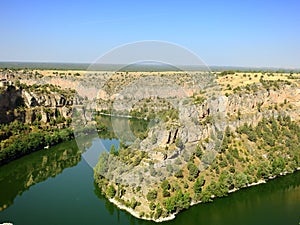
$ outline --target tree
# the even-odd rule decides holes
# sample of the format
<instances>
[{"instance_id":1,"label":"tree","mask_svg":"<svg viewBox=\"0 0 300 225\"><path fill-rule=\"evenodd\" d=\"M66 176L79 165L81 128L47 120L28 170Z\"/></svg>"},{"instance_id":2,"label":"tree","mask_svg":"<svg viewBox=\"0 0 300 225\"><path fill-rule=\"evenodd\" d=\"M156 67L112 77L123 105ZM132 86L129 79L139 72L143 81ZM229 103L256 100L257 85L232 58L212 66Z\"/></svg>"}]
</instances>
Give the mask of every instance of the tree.
<instances>
[{"instance_id":1,"label":"tree","mask_svg":"<svg viewBox=\"0 0 300 225\"><path fill-rule=\"evenodd\" d=\"M235 173L235 167L231 166L229 169L229 170L231 173Z\"/></svg>"},{"instance_id":2,"label":"tree","mask_svg":"<svg viewBox=\"0 0 300 225\"><path fill-rule=\"evenodd\" d=\"M155 203L154 202L150 202L149 206L150 210L154 210L156 207Z\"/></svg>"},{"instance_id":3,"label":"tree","mask_svg":"<svg viewBox=\"0 0 300 225\"><path fill-rule=\"evenodd\" d=\"M269 177L270 173L270 167L267 162L263 162L258 166L257 171L257 176L258 178L262 178L267 179Z\"/></svg>"},{"instance_id":4,"label":"tree","mask_svg":"<svg viewBox=\"0 0 300 225\"><path fill-rule=\"evenodd\" d=\"M174 211L183 209L187 209L189 208L191 199L189 193L184 193L184 195L180 189L179 191L177 191L175 195L166 199L164 203L166 210L170 213L174 212Z\"/></svg>"},{"instance_id":5,"label":"tree","mask_svg":"<svg viewBox=\"0 0 300 225\"><path fill-rule=\"evenodd\" d=\"M170 185L168 181L166 180L164 180L161 184L161 188L164 190L169 190L170 189Z\"/></svg>"},{"instance_id":6,"label":"tree","mask_svg":"<svg viewBox=\"0 0 300 225\"><path fill-rule=\"evenodd\" d=\"M188 162L188 168L190 176L194 177L195 178L197 177L199 173L199 169L197 167L194 163L190 162L189 164Z\"/></svg>"},{"instance_id":7,"label":"tree","mask_svg":"<svg viewBox=\"0 0 300 225\"><path fill-rule=\"evenodd\" d=\"M212 202L211 196L212 196L211 192L208 190L206 189L202 191L200 195L200 199L203 203Z\"/></svg>"},{"instance_id":8,"label":"tree","mask_svg":"<svg viewBox=\"0 0 300 225\"><path fill-rule=\"evenodd\" d=\"M229 138L231 135L230 129L229 126L226 126L225 131L224 133L225 137Z\"/></svg>"},{"instance_id":9,"label":"tree","mask_svg":"<svg viewBox=\"0 0 300 225\"><path fill-rule=\"evenodd\" d=\"M273 175L277 175L284 171L286 163L283 157L278 157L274 159L272 163L272 173Z\"/></svg>"},{"instance_id":10,"label":"tree","mask_svg":"<svg viewBox=\"0 0 300 225\"><path fill-rule=\"evenodd\" d=\"M165 208L167 211L167 212L171 213L175 211L176 207L175 197L174 199L174 197L171 197L167 198L164 202Z\"/></svg>"},{"instance_id":11,"label":"tree","mask_svg":"<svg viewBox=\"0 0 300 225\"><path fill-rule=\"evenodd\" d=\"M178 191L176 195L175 196L175 197L177 208L182 209L187 209L189 208L191 199L189 193L187 192L183 194L182 191Z\"/></svg>"},{"instance_id":12,"label":"tree","mask_svg":"<svg viewBox=\"0 0 300 225\"><path fill-rule=\"evenodd\" d=\"M109 167L108 162L109 156L107 152L105 151L103 151L100 155L98 162L96 166L95 171L98 171L96 172L103 176L107 173Z\"/></svg>"},{"instance_id":13,"label":"tree","mask_svg":"<svg viewBox=\"0 0 300 225\"><path fill-rule=\"evenodd\" d=\"M235 174L235 186L236 188L240 188L246 186L247 182L248 184L247 176L242 172L238 172L240 173Z\"/></svg>"},{"instance_id":14,"label":"tree","mask_svg":"<svg viewBox=\"0 0 300 225\"><path fill-rule=\"evenodd\" d=\"M201 192L202 188L203 184L204 186L205 181L202 175L200 178L197 178L196 182L195 182L193 187L194 189L194 193L196 194Z\"/></svg>"},{"instance_id":15,"label":"tree","mask_svg":"<svg viewBox=\"0 0 300 225\"><path fill-rule=\"evenodd\" d=\"M133 209L135 209L138 204L138 203L134 197L133 197L130 202L130 207Z\"/></svg>"},{"instance_id":16,"label":"tree","mask_svg":"<svg viewBox=\"0 0 300 225\"><path fill-rule=\"evenodd\" d=\"M218 184L217 182L215 189L215 193L214 191L215 196L220 197L227 196L228 192L228 190L229 190L227 185L226 182L219 182Z\"/></svg>"},{"instance_id":17,"label":"tree","mask_svg":"<svg viewBox=\"0 0 300 225\"><path fill-rule=\"evenodd\" d=\"M116 192L116 191L113 185L111 185L107 188L106 193L107 197L109 198L113 198L115 196Z\"/></svg>"},{"instance_id":18,"label":"tree","mask_svg":"<svg viewBox=\"0 0 300 225\"><path fill-rule=\"evenodd\" d=\"M203 154L203 152L200 145L197 145L195 153L195 154L199 159Z\"/></svg>"},{"instance_id":19,"label":"tree","mask_svg":"<svg viewBox=\"0 0 300 225\"><path fill-rule=\"evenodd\" d=\"M166 189L163 189L163 193L162 191L163 195L163 197L169 197L170 196L170 192Z\"/></svg>"},{"instance_id":20,"label":"tree","mask_svg":"<svg viewBox=\"0 0 300 225\"><path fill-rule=\"evenodd\" d=\"M117 150L116 152L115 147L112 143L110 150L110 154L116 156L117 154Z\"/></svg>"},{"instance_id":21,"label":"tree","mask_svg":"<svg viewBox=\"0 0 300 225\"><path fill-rule=\"evenodd\" d=\"M162 214L163 211L162 210L159 204L156 206L156 212L154 216L154 219L158 219Z\"/></svg>"},{"instance_id":22,"label":"tree","mask_svg":"<svg viewBox=\"0 0 300 225\"><path fill-rule=\"evenodd\" d=\"M241 118L241 114L240 110L238 110L237 115L238 120L242 119Z\"/></svg>"},{"instance_id":23,"label":"tree","mask_svg":"<svg viewBox=\"0 0 300 225\"><path fill-rule=\"evenodd\" d=\"M183 171L181 170L179 170L173 175L178 178L182 178L183 176Z\"/></svg>"},{"instance_id":24,"label":"tree","mask_svg":"<svg viewBox=\"0 0 300 225\"><path fill-rule=\"evenodd\" d=\"M157 191L156 190L152 190L148 192L146 198L147 196L147 200L150 201L154 201L157 197Z\"/></svg>"}]
</instances>

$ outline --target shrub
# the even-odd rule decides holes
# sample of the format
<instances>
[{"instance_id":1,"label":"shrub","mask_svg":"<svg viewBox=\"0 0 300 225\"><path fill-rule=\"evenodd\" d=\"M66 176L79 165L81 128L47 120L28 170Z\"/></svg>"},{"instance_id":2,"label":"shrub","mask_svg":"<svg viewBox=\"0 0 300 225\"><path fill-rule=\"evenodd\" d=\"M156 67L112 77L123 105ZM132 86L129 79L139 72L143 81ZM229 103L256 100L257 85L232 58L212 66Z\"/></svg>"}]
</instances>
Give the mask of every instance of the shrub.
<instances>
[{"instance_id":1,"label":"shrub","mask_svg":"<svg viewBox=\"0 0 300 225\"><path fill-rule=\"evenodd\" d=\"M150 210L154 210L156 207L155 203L154 202L150 202L149 206Z\"/></svg>"},{"instance_id":2,"label":"shrub","mask_svg":"<svg viewBox=\"0 0 300 225\"><path fill-rule=\"evenodd\" d=\"M181 170L179 170L173 175L178 178L182 178L183 176L183 171Z\"/></svg>"},{"instance_id":3,"label":"shrub","mask_svg":"<svg viewBox=\"0 0 300 225\"><path fill-rule=\"evenodd\" d=\"M116 191L113 185L111 185L107 188L106 193L107 197L109 198L113 198L115 196L116 192Z\"/></svg>"},{"instance_id":4,"label":"shrub","mask_svg":"<svg viewBox=\"0 0 300 225\"><path fill-rule=\"evenodd\" d=\"M194 178L198 177L199 173L199 170L195 164L190 162L189 164L188 162L188 168L190 176L194 177Z\"/></svg>"},{"instance_id":5,"label":"shrub","mask_svg":"<svg viewBox=\"0 0 300 225\"><path fill-rule=\"evenodd\" d=\"M194 189L194 193L200 193L202 189L203 184L204 186L205 181L202 175L200 178L198 178L194 184L193 189Z\"/></svg>"},{"instance_id":6,"label":"shrub","mask_svg":"<svg viewBox=\"0 0 300 225\"><path fill-rule=\"evenodd\" d=\"M150 201L154 201L157 197L157 191L156 190L152 190L148 192L146 198L147 196L147 200Z\"/></svg>"}]
</instances>

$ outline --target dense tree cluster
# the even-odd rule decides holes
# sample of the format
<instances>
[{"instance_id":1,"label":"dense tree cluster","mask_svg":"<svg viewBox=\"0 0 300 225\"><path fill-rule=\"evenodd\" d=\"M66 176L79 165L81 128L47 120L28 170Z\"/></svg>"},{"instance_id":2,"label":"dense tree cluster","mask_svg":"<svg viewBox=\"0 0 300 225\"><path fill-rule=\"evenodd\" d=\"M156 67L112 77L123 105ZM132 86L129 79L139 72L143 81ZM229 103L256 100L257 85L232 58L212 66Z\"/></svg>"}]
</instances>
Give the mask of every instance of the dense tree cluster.
<instances>
[{"instance_id":1,"label":"dense tree cluster","mask_svg":"<svg viewBox=\"0 0 300 225\"><path fill-rule=\"evenodd\" d=\"M21 133L20 135L11 136L9 140L1 141L0 146L0 165L8 162L19 157L30 153L44 148L46 146L52 146L61 142L69 140L73 138L73 133L71 129L66 128L62 130L49 131L37 130L39 131L30 132L25 135ZM27 131L26 124L24 126L25 131ZM11 133L14 134L15 130L11 130ZM19 125L22 126L24 125Z\"/></svg>"},{"instance_id":2,"label":"dense tree cluster","mask_svg":"<svg viewBox=\"0 0 300 225\"><path fill-rule=\"evenodd\" d=\"M190 195L188 192L184 193L180 190L176 192L174 196L167 198L164 202L165 207L168 213L171 213L176 211L177 210L188 209L190 205L191 200Z\"/></svg>"}]
</instances>

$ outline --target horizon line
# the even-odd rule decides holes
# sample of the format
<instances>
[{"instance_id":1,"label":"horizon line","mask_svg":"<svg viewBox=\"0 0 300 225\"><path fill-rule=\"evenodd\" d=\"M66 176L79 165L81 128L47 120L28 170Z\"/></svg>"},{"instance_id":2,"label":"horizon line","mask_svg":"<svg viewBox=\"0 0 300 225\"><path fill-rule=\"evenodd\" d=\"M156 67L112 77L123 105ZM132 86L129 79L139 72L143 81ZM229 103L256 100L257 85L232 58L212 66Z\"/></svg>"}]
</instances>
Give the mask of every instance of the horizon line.
<instances>
[{"instance_id":1,"label":"horizon line","mask_svg":"<svg viewBox=\"0 0 300 225\"><path fill-rule=\"evenodd\" d=\"M157 66L161 67L166 66L170 66L177 67L175 66L190 67L200 67L198 68L208 67L209 69L214 68L228 70L273 70L271 71L278 70L289 70L296 71L300 70L300 67L296 68L297 67L287 67L265 66L249 66L241 65L237 66L231 65L195 65L189 64L191 65L184 64L178 65L162 64L164 63L150 64L145 63L135 64L131 64L113 63L109 64L84 62L66 62L44 61L19 61L9 60L7 61L0 61L0 68L1 68L5 67L5 63L6 65L21 64L26 64L34 66L34 64L54 65L56 64L59 65L82 65L80 66L86 65L84 66L93 65L114 66L139 66L152 67ZM21 69L25 67L21 65L13 65L16 67L20 67L17 69ZM47 69L45 68L38 68L41 69ZM53 69L57 69L55 68L50 68ZM33 69L35 68L30 68Z\"/></svg>"}]
</instances>

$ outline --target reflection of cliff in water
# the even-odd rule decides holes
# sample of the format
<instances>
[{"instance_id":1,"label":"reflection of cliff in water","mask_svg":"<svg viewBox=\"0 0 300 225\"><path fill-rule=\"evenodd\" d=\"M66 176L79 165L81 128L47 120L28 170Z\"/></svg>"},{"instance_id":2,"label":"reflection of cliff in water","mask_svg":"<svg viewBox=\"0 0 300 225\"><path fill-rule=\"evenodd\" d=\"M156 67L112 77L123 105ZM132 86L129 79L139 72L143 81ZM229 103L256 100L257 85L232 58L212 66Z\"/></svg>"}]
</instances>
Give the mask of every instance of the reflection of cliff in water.
<instances>
[{"instance_id":1,"label":"reflection of cliff in water","mask_svg":"<svg viewBox=\"0 0 300 225\"><path fill-rule=\"evenodd\" d=\"M129 141L129 142L133 141L137 138L141 139L141 140L148 136L147 135L149 125L149 121L139 119L119 117L101 115L97 115L95 119L97 123L97 127L99 128L99 134L101 138L108 139L113 139L117 138L122 140L123 141Z\"/></svg>"},{"instance_id":2,"label":"reflection of cliff in water","mask_svg":"<svg viewBox=\"0 0 300 225\"><path fill-rule=\"evenodd\" d=\"M50 177L54 177L62 172L66 168L72 167L78 164L81 159L81 153L78 149L75 141L70 141L58 145L49 149L42 150L31 154L21 158L1 167L0 168L0 211L5 209L12 204L16 196L21 194L28 189L33 185L43 181Z\"/></svg>"}]
</instances>

